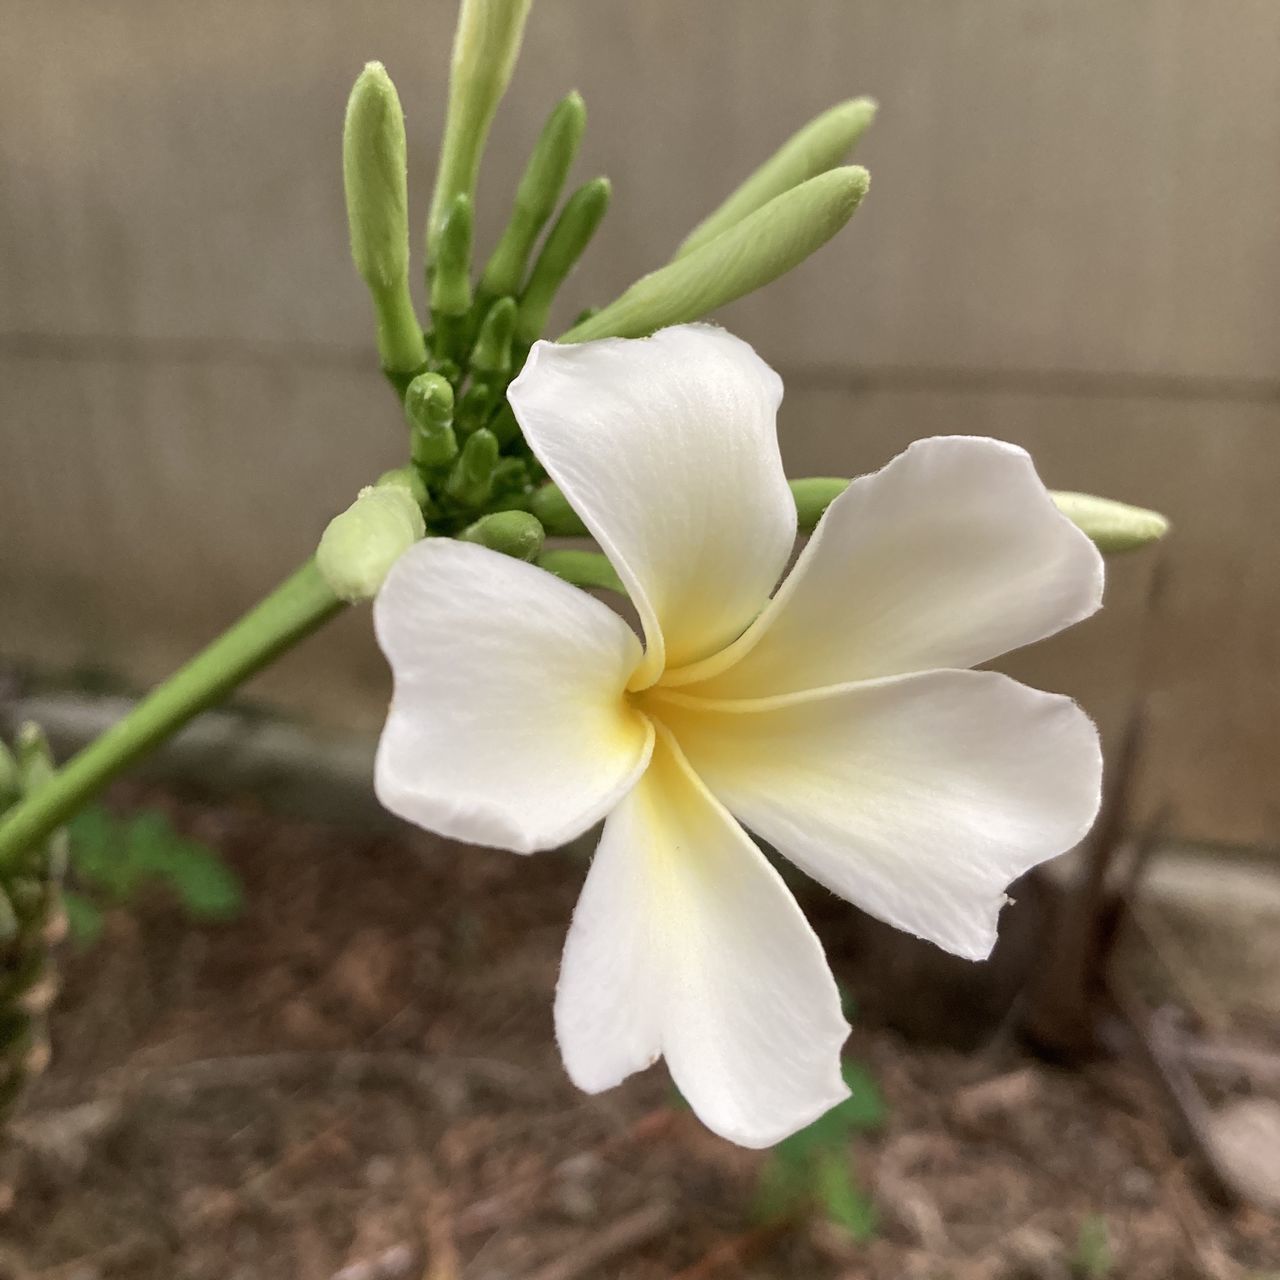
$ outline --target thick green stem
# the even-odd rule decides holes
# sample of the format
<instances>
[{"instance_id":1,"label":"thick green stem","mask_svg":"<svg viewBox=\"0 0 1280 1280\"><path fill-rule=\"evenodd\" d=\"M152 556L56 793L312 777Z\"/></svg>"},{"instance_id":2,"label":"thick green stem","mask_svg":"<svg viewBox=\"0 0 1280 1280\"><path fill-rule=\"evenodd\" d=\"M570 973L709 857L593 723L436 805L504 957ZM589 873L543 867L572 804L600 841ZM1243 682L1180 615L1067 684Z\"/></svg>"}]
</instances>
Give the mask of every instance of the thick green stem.
<instances>
[{"instance_id":1,"label":"thick green stem","mask_svg":"<svg viewBox=\"0 0 1280 1280\"><path fill-rule=\"evenodd\" d=\"M47 783L12 808L0 820L0 866L4 866L60 826L116 776L207 707L212 705L343 608L320 574L313 560L309 561L116 724L67 763Z\"/></svg>"}]
</instances>

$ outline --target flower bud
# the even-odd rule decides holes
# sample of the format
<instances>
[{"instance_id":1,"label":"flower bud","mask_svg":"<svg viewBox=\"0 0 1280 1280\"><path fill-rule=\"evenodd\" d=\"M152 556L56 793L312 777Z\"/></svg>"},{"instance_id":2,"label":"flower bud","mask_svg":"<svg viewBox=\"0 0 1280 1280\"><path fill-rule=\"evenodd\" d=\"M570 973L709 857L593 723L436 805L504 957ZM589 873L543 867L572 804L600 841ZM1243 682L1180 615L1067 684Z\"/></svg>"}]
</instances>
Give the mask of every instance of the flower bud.
<instances>
[{"instance_id":1,"label":"flower bud","mask_svg":"<svg viewBox=\"0 0 1280 1280\"><path fill-rule=\"evenodd\" d=\"M452 426L454 407L454 394L451 384L440 374L432 372L418 375L406 389L404 402L405 412L411 427L411 456L416 466L429 468L451 462L457 453L457 442Z\"/></svg>"},{"instance_id":2,"label":"flower bud","mask_svg":"<svg viewBox=\"0 0 1280 1280\"><path fill-rule=\"evenodd\" d=\"M844 102L819 115L795 134L686 237L674 257L680 258L700 248L778 195L838 165L850 152L874 119L878 105L873 100L863 97Z\"/></svg>"},{"instance_id":3,"label":"flower bud","mask_svg":"<svg viewBox=\"0 0 1280 1280\"><path fill-rule=\"evenodd\" d=\"M796 505L798 530L803 533L812 532L829 503L848 487L849 481L843 478L823 477L811 477L788 481Z\"/></svg>"},{"instance_id":4,"label":"flower bud","mask_svg":"<svg viewBox=\"0 0 1280 1280\"><path fill-rule=\"evenodd\" d=\"M831 170L788 190L733 225L710 242L640 279L593 317L564 334L560 341L577 342L606 337L641 337L667 326L690 322L757 289L789 271L830 239L850 219L869 187L867 170L851 166Z\"/></svg>"},{"instance_id":5,"label":"flower bud","mask_svg":"<svg viewBox=\"0 0 1280 1280\"><path fill-rule=\"evenodd\" d=\"M1159 540L1168 532L1170 525L1166 517L1154 511L1091 495L1072 492L1055 492L1050 495L1060 511L1089 536L1102 552L1112 554L1135 550Z\"/></svg>"},{"instance_id":6,"label":"flower bud","mask_svg":"<svg viewBox=\"0 0 1280 1280\"><path fill-rule=\"evenodd\" d=\"M517 307L514 298L504 297L494 302L489 308L479 329L470 360L470 368L482 374L502 376L510 371L513 339Z\"/></svg>"},{"instance_id":7,"label":"flower bud","mask_svg":"<svg viewBox=\"0 0 1280 1280\"><path fill-rule=\"evenodd\" d=\"M586 121L585 103L576 90L562 99L548 118L517 189L511 218L481 276L481 292L489 296L516 295L523 281L533 245L555 208L581 141Z\"/></svg>"},{"instance_id":8,"label":"flower bud","mask_svg":"<svg viewBox=\"0 0 1280 1280\"><path fill-rule=\"evenodd\" d=\"M394 486L404 489L419 507L425 506L430 496L421 476L413 466L405 466L384 472L379 478L375 487L379 488Z\"/></svg>"},{"instance_id":9,"label":"flower bud","mask_svg":"<svg viewBox=\"0 0 1280 1280\"><path fill-rule=\"evenodd\" d=\"M430 302L435 334L433 348L437 356L457 360L464 354L468 315L472 302L470 267L473 227L473 215L470 196L458 194L447 211L437 243L437 256L431 281Z\"/></svg>"},{"instance_id":10,"label":"flower bud","mask_svg":"<svg viewBox=\"0 0 1280 1280\"><path fill-rule=\"evenodd\" d=\"M473 199L479 165L493 116L511 78L532 0L462 0L452 51L448 111L428 225L428 260L435 262L442 228L449 207L459 193Z\"/></svg>"},{"instance_id":11,"label":"flower bud","mask_svg":"<svg viewBox=\"0 0 1280 1280\"><path fill-rule=\"evenodd\" d=\"M478 507L488 499L492 488L494 469L498 460L499 446L495 435L486 428L480 428L468 438L446 482L446 493L463 507Z\"/></svg>"},{"instance_id":12,"label":"flower bud","mask_svg":"<svg viewBox=\"0 0 1280 1280\"><path fill-rule=\"evenodd\" d=\"M531 509L552 536L586 536L588 531L578 514L570 505L560 489L553 483L547 483L535 490L530 501Z\"/></svg>"},{"instance_id":13,"label":"flower bud","mask_svg":"<svg viewBox=\"0 0 1280 1280\"><path fill-rule=\"evenodd\" d=\"M585 184L571 195L543 245L520 299L516 328L516 342L527 348L542 335L555 296L592 238L607 210L611 194L611 184L607 178L600 177Z\"/></svg>"},{"instance_id":14,"label":"flower bud","mask_svg":"<svg viewBox=\"0 0 1280 1280\"><path fill-rule=\"evenodd\" d=\"M542 549L545 533L542 526L535 516L519 509L487 514L457 535L460 540L472 542L524 561L532 561Z\"/></svg>"},{"instance_id":15,"label":"flower bud","mask_svg":"<svg viewBox=\"0 0 1280 1280\"><path fill-rule=\"evenodd\" d=\"M55 769L52 753L42 729L37 723L29 721L24 723L19 730L16 742L16 757L22 794L29 795L37 790L52 777Z\"/></svg>"},{"instance_id":16,"label":"flower bud","mask_svg":"<svg viewBox=\"0 0 1280 1280\"><path fill-rule=\"evenodd\" d=\"M343 138L343 173L353 260L372 296L377 317L379 354L384 368L391 373L410 373L425 364L426 350L420 325L413 307L408 281L409 255L406 154L404 118L394 85L380 63L370 62L357 79L348 102Z\"/></svg>"},{"instance_id":17,"label":"flower bud","mask_svg":"<svg viewBox=\"0 0 1280 1280\"><path fill-rule=\"evenodd\" d=\"M425 535L425 525L420 508L406 489L397 485L363 488L352 506L329 522L317 548L316 565L332 591L340 598L352 603L372 598L380 588L392 566L402 553Z\"/></svg>"},{"instance_id":18,"label":"flower bud","mask_svg":"<svg viewBox=\"0 0 1280 1280\"><path fill-rule=\"evenodd\" d=\"M626 588L608 559L602 553L575 549L555 549L541 552L537 560L538 565L563 580L579 587L605 589L627 596Z\"/></svg>"}]
</instances>

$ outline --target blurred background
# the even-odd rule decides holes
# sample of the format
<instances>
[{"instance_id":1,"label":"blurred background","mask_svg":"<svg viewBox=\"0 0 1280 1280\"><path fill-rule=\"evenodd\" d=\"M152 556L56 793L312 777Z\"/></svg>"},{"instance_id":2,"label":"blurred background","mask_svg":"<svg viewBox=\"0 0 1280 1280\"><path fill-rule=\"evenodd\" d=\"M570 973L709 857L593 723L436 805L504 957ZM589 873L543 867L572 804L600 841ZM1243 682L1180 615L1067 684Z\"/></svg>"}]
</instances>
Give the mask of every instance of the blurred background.
<instances>
[{"instance_id":1,"label":"blurred background","mask_svg":"<svg viewBox=\"0 0 1280 1280\"><path fill-rule=\"evenodd\" d=\"M1090 491L1164 511L1174 528L1164 546L1114 561L1101 617L1009 663L1020 678L1075 694L1103 726L1113 757L1136 716L1145 726L1124 806L1130 826L1159 817L1162 842L1200 855L1183 869L1207 896L1237 884L1219 972L1247 969L1243 931L1258 934L1265 978L1280 930L1274 875L1280 832L1280 315L1280 7L1265 0L993 0L959 5L942 0L697 0L537 0L513 86L496 122L479 186L477 255L488 254L546 111L575 86L591 114L575 176L613 179L614 206L562 300L564 322L666 259L688 229L796 127L833 102L865 92L882 107L856 158L873 172L872 192L850 226L797 272L720 316L784 375L781 439L790 474L853 474L877 468L914 438L941 433L992 434L1028 447L1050 487ZM0 662L33 687L140 689L168 673L308 554L328 519L369 478L404 459L403 421L376 367L369 303L348 257L339 142L347 91L366 58L384 60L407 109L414 225L424 220L443 114L454 6L441 0L381 0L374 4L0 0ZM380 722L389 685L363 610L355 610L261 677L249 694L321 729L370 735ZM1250 988L1250 1010L1278 1012L1280 994L1263 980Z\"/></svg>"},{"instance_id":2,"label":"blurred background","mask_svg":"<svg viewBox=\"0 0 1280 1280\"><path fill-rule=\"evenodd\" d=\"M1031 448L1048 483L1159 507L1175 522L1167 585L1150 635L1140 627L1154 557L1115 565L1106 616L1046 651L1027 674L1079 693L1107 726L1127 714L1138 678L1160 694L1151 765L1178 800L1177 832L1200 841L1261 842L1278 837L1274 782L1280 751L1279 433L1280 10L1265 2L987 0L974 4L809 0L797 5L541 0L486 159L479 192L480 253L493 243L544 113L569 86L583 91L591 116L577 174L611 176L615 204L564 300L565 312L606 301L669 254L685 232L791 131L828 104L859 92L878 97L883 111L857 156L873 170L873 193L846 232L794 275L723 314L786 378L782 436L791 474L860 472L878 467L912 438L942 432L995 434ZM411 198L424 219L444 103L453 6L434 0L346 5L215 3L194 7L135 0L76 5L7 0L0 62L1 276L0 654L50 670L103 669L142 685L164 675L299 560L362 481L402 458L402 423L374 368L369 305L347 255L339 137L347 89L366 56L384 59L402 94L411 136ZM273 672L261 691L331 723L375 725L387 688L363 618L352 618Z\"/></svg>"}]
</instances>

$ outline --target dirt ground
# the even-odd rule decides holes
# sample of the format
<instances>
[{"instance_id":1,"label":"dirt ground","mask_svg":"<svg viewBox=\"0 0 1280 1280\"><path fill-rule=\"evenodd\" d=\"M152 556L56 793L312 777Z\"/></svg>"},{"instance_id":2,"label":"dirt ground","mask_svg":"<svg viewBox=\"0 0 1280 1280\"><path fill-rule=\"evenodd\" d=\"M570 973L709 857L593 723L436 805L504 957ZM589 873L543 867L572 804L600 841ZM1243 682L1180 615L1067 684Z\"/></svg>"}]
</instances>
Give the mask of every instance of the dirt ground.
<instances>
[{"instance_id":1,"label":"dirt ground","mask_svg":"<svg viewBox=\"0 0 1280 1280\"><path fill-rule=\"evenodd\" d=\"M1136 1059L1121 1057L1069 1072L1031 1059L1006 1030L971 1052L907 1043L866 998L848 1051L876 1077L890 1109L882 1131L854 1139L847 1156L879 1219L875 1237L861 1245L820 1217L762 1224L751 1215L764 1155L740 1151L706 1133L677 1103L661 1066L596 1099L579 1095L564 1078L552 1041L551 1002L558 955L585 862L567 853L526 858L441 844L416 833L374 836L280 820L242 806L210 806L126 787L111 803L165 807L180 828L217 847L246 881L248 909L232 924L196 928L163 902L113 915L96 947L63 955L64 992L53 1021L54 1065L27 1100L4 1164L0 1275L5 1280L402 1280L714 1280L735 1277L860 1280L1050 1280L1074 1275L1146 1280L1258 1280L1280 1266L1280 1222L1254 1209L1225 1210L1211 1202L1159 1089ZM827 903L817 919L840 979L858 993L878 990L874 959L844 938L841 908Z\"/></svg>"}]
</instances>

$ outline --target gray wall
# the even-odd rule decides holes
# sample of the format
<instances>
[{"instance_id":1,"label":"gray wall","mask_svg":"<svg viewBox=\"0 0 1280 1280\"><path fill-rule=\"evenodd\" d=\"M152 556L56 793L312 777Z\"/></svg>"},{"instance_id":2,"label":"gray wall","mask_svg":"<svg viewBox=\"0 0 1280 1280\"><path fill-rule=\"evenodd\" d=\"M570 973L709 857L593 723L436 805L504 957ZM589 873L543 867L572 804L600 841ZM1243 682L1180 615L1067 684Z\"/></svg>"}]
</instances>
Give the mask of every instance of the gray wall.
<instances>
[{"instance_id":1,"label":"gray wall","mask_svg":"<svg viewBox=\"0 0 1280 1280\"><path fill-rule=\"evenodd\" d=\"M1018 673L1076 692L1110 731L1125 719L1140 683L1157 691L1146 797L1176 799L1179 831L1194 838L1257 841L1275 835L1280 754L1280 506L1280 6L1261 0L662 0L538 0L520 68L482 176L480 246L489 245L542 114L567 87L582 89L592 115L579 174L609 173L616 203L565 306L604 301L667 254L698 216L789 131L830 102L860 91L880 97L883 115L861 150L874 190L851 228L793 277L724 314L787 378L783 444L793 473L866 471L916 436L937 432L992 433L1030 446L1051 485L1101 491L1165 509L1177 524L1156 620L1144 629L1155 556L1116 563L1105 616L1015 663ZM368 306L346 256L338 142L347 88L366 57L387 62L410 115L413 201L424 215L443 102L453 5L434 0L375 3L128 0L0 0L0 627L0 655L50 670L97 666L139 681L159 677L308 552L329 514L402 449L396 409L373 369ZM386 682L362 615L313 640L261 683L260 693L330 722L375 724Z\"/></svg>"}]
</instances>

